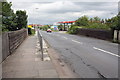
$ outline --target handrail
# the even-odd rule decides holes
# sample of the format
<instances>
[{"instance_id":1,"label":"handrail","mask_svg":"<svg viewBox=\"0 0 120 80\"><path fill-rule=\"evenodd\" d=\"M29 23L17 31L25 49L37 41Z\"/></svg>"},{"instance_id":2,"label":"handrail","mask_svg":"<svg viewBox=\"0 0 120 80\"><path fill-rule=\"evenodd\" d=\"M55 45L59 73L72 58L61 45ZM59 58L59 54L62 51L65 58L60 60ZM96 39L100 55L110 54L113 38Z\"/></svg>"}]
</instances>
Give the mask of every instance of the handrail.
<instances>
[{"instance_id":1,"label":"handrail","mask_svg":"<svg viewBox=\"0 0 120 80\"><path fill-rule=\"evenodd\" d=\"M44 60L43 56L44 58L43 51L43 40L42 35L40 31L41 30L36 31L38 32L38 37L40 45L40 48L42 56L42 62Z\"/></svg>"}]
</instances>

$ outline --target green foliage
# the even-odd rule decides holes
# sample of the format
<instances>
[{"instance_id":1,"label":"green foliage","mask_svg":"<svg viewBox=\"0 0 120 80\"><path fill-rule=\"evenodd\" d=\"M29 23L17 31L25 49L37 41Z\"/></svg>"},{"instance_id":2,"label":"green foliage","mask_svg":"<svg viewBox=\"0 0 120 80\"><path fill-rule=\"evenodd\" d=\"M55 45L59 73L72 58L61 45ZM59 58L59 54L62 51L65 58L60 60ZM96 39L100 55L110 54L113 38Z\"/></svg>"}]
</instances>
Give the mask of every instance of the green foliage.
<instances>
[{"instance_id":1,"label":"green foliage","mask_svg":"<svg viewBox=\"0 0 120 80\"><path fill-rule=\"evenodd\" d=\"M111 28L117 28L118 26L118 16L114 16L116 17L112 17L111 19L106 19L106 24Z\"/></svg>"},{"instance_id":2,"label":"green foliage","mask_svg":"<svg viewBox=\"0 0 120 80\"><path fill-rule=\"evenodd\" d=\"M48 25L44 25L46 26L40 27L40 30L44 30L45 31L50 28Z\"/></svg>"},{"instance_id":3,"label":"green foliage","mask_svg":"<svg viewBox=\"0 0 120 80\"><path fill-rule=\"evenodd\" d=\"M2 2L2 31L13 31L21 29L21 28L25 28L27 25L27 16L25 11L16 11L16 15L14 12L11 8L12 4L10 1L10 3L6 2Z\"/></svg>"},{"instance_id":4,"label":"green foliage","mask_svg":"<svg viewBox=\"0 0 120 80\"><path fill-rule=\"evenodd\" d=\"M88 23L89 21L87 16L84 16L80 17L77 21L76 19L75 25L78 26L88 26Z\"/></svg>"},{"instance_id":5,"label":"green foliage","mask_svg":"<svg viewBox=\"0 0 120 80\"><path fill-rule=\"evenodd\" d=\"M120 20L120 11L118 15L119 15L119 16L112 17L111 19L107 19L103 20L105 19L101 19L98 17L94 17L89 19L87 16L80 17L77 21L76 19L75 25L73 25L69 28L68 33L72 34L76 34L77 33L77 29L80 28L86 28L99 29L103 29L110 30L111 28L116 29L120 29L120 23L119 22Z\"/></svg>"},{"instance_id":6,"label":"green foliage","mask_svg":"<svg viewBox=\"0 0 120 80\"><path fill-rule=\"evenodd\" d=\"M79 26L71 26L68 31L68 33L72 34L76 34L77 33L77 29L81 27Z\"/></svg>"},{"instance_id":7,"label":"green foliage","mask_svg":"<svg viewBox=\"0 0 120 80\"><path fill-rule=\"evenodd\" d=\"M117 16L118 18L117 25L118 23L117 27L120 31L120 11Z\"/></svg>"},{"instance_id":8,"label":"green foliage","mask_svg":"<svg viewBox=\"0 0 120 80\"><path fill-rule=\"evenodd\" d=\"M111 23L110 27L113 28L120 29L118 26L118 18L120 17L116 16L112 18L111 19Z\"/></svg>"},{"instance_id":9,"label":"green foliage","mask_svg":"<svg viewBox=\"0 0 120 80\"><path fill-rule=\"evenodd\" d=\"M29 16L26 15L26 11L23 11L20 10L16 11L16 16L17 28L20 29L28 27L27 26L27 17Z\"/></svg>"},{"instance_id":10,"label":"green foliage","mask_svg":"<svg viewBox=\"0 0 120 80\"><path fill-rule=\"evenodd\" d=\"M92 23L90 24L88 25L90 26L86 26L84 27L89 28L100 29L110 29L110 27L105 24L97 23Z\"/></svg>"},{"instance_id":11,"label":"green foliage","mask_svg":"<svg viewBox=\"0 0 120 80\"><path fill-rule=\"evenodd\" d=\"M12 5L10 1L10 3L6 2L3 2L2 5L2 31L6 31L7 30L12 31L16 29L15 16L16 18L16 16L11 8Z\"/></svg>"},{"instance_id":12,"label":"green foliage","mask_svg":"<svg viewBox=\"0 0 120 80\"><path fill-rule=\"evenodd\" d=\"M35 33L35 29L31 29L31 35L34 35Z\"/></svg>"},{"instance_id":13,"label":"green foliage","mask_svg":"<svg viewBox=\"0 0 120 80\"><path fill-rule=\"evenodd\" d=\"M105 19L101 19L98 17L94 17L89 19L88 17L84 16L82 17L80 17L77 21L76 19L75 26L81 26L83 28L89 28L102 29L109 29L114 28L112 29L116 28L114 29L120 29L120 26L119 27L118 24L120 25L120 22L119 24L118 21L120 21L119 18L120 20L120 16L116 16L111 18L112 19L107 19L103 20ZM119 12L119 14L120 14L120 13Z\"/></svg>"},{"instance_id":14,"label":"green foliage","mask_svg":"<svg viewBox=\"0 0 120 80\"><path fill-rule=\"evenodd\" d=\"M99 22L101 19L97 16L93 18L94 23L95 22Z\"/></svg>"},{"instance_id":15,"label":"green foliage","mask_svg":"<svg viewBox=\"0 0 120 80\"><path fill-rule=\"evenodd\" d=\"M64 27L63 26L61 23L59 26L58 24L58 28L61 32L62 31Z\"/></svg>"}]
</instances>

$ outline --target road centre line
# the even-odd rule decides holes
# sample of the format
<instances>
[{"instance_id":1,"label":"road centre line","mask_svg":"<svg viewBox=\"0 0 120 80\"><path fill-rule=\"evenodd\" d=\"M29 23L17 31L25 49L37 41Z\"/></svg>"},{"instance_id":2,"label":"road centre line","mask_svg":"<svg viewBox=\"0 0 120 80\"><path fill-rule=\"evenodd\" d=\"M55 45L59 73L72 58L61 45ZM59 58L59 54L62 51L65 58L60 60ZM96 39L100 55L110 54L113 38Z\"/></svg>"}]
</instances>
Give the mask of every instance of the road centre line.
<instances>
[{"instance_id":1,"label":"road centre line","mask_svg":"<svg viewBox=\"0 0 120 80\"><path fill-rule=\"evenodd\" d=\"M71 40L74 42L82 44L83 43L75 40Z\"/></svg>"},{"instance_id":2,"label":"road centre line","mask_svg":"<svg viewBox=\"0 0 120 80\"><path fill-rule=\"evenodd\" d=\"M93 47L94 49L107 53L117 57L120 57L120 56L114 53L112 53L108 51L106 51L102 49L95 47Z\"/></svg>"}]
</instances>

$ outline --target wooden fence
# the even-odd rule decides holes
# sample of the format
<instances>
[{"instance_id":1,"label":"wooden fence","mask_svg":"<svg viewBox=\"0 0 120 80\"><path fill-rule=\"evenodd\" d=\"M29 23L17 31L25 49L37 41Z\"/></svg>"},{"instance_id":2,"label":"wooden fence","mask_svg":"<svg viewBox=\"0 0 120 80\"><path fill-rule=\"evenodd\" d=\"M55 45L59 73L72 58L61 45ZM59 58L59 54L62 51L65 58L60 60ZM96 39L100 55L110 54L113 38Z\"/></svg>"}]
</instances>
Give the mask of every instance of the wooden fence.
<instances>
[{"instance_id":1,"label":"wooden fence","mask_svg":"<svg viewBox=\"0 0 120 80\"><path fill-rule=\"evenodd\" d=\"M22 29L22 30L15 31L3 33L2 36L2 60L6 59L9 55L13 53L22 42L24 41L28 34L26 29Z\"/></svg>"}]
</instances>

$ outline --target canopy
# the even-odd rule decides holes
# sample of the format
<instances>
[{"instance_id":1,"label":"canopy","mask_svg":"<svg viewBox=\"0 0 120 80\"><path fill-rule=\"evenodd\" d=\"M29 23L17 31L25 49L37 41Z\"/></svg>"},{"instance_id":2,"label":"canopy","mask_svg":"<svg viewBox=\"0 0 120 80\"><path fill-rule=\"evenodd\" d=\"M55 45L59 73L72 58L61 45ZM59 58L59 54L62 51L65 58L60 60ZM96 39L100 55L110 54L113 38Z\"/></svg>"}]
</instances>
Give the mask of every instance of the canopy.
<instances>
[{"instance_id":1,"label":"canopy","mask_svg":"<svg viewBox=\"0 0 120 80\"><path fill-rule=\"evenodd\" d=\"M64 21L62 22L57 22L60 23L72 23L76 21Z\"/></svg>"}]
</instances>

